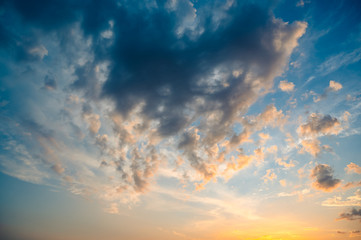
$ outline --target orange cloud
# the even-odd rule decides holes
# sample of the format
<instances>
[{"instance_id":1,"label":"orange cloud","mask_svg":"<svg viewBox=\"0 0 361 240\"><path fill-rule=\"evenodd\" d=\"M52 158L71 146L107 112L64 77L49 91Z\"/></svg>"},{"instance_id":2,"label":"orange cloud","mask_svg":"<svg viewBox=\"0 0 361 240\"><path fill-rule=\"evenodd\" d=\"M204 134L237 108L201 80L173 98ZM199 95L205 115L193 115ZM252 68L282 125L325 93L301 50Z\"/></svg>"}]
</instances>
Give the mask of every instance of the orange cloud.
<instances>
[{"instance_id":1,"label":"orange cloud","mask_svg":"<svg viewBox=\"0 0 361 240\"><path fill-rule=\"evenodd\" d=\"M267 174L262 177L265 183L269 181L272 181L277 178L277 175L270 169L269 168L266 172L266 173Z\"/></svg>"},{"instance_id":2,"label":"orange cloud","mask_svg":"<svg viewBox=\"0 0 361 240\"><path fill-rule=\"evenodd\" d=\"M289 82L286 80L282 81L281 80L278 87L281 91L286 92L291 92L293 91L295 86L294 83L290 82Z\"/></svg>"},{"instance_id":3,"label":"orange cloud","mask_svg":"<svg viewBox=\"0 0 361 240\"><path fill-rule=\"evenodd\" d=\"M345 169L348 174L349 174L353 172L358 173L356 174L361 174L361 167L356 164L352 162L350 164L349 163Z\"/></svg>"},{"instance_id":4,"label":"orange cloud","mask_svg":"<svg viewBox=\"0 0 361 240\"><path fill-rule=\"evenodd\" d=\"M321 151L320 141L316 139L312 140L302 140L301 143L302 147L299 152L300 153L308 152L309 153L313 156L316 157Z\"/></svg>"},{"instance_id":5,"label":"orange cloud","mask_svg":"<svg viewBox=\"0 0 361 240\"><path fill-rule=\"evenodd\" d=\"M338 90L342 89L342 84L339 83L332 80L329 82L329 90L332 91L340 91Z\"/></svg>"}]
</instances>

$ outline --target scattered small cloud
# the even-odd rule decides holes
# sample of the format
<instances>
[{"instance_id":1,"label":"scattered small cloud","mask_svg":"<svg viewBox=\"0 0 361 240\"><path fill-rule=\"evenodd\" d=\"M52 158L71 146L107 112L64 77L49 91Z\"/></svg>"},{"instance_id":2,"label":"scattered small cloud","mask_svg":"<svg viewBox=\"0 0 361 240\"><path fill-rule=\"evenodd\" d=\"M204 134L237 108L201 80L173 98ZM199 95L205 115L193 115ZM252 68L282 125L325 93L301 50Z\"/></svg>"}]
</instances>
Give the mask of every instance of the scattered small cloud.
<instances>
[{"instance_id":1,"label":"scattered small cloud","mask_svg":"<svg viewBox=\"0 0 361 240\"><path fill-rule=\"evenodd\" d=\"M289 82L286 80L282 81L281 80L278 87L281 91L286 92L291 92L293 91L295 86L294 83L290 82Z\"/></svg>"},{"instance_id":2,"label":"scattered small cloud","mask_svg":"<svg viewBox=\"0 0 361 240\"><path fill-rule=\"evenodd\" d=\"M295 166L294 162L291 160L289 162L283 161L285 160L281 158L277 158L276 161L277 164L284 167L285 168L290 168Z\"/></svg>"},{"instance_id":3,"label":"scattered small cloud","mask_svg":"<svg viewBox=\"0 0 361 240\"><path fill-rule=\"evenodd\" d=\"M274 170L268 169L266 172L266 176L265 174L262 178L266 184L268 181L274 181L272 180L277 179L277 175L272 171Z\"/></svg>"},{"instance_id":4,"label":"scattered small cloud","mask_svg":"<svg viewBox=\"0 0 361 240\"><path fill-rule=\"evenodd\" d=\"M335 92L341 90L343 86L342 85L341 83L333 81L332 79L329 83L329 88L328 86L329 91L333 91Z\"/></svg>"}]
</instances>

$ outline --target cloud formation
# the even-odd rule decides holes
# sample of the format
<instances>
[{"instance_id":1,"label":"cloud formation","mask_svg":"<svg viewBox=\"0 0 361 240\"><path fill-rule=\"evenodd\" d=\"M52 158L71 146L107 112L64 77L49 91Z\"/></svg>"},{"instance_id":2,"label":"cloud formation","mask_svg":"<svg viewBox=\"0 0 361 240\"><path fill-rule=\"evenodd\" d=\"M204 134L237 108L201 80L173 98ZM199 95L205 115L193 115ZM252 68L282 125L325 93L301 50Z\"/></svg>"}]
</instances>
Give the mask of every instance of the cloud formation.
<instances>
[{"instance_id":1,"label":"cloud formation","mask_svg":"<svg viewBox=\"0 0 361 240\"><path fill-rule=\"evenodd\" d=\"M34 168L39 176L43 173L44 178L36 178L38 183L53 178L65 182L74 193L95 193L106 199L121 199L120 194L136 195L149 190L160 167L182 158L183 164L177 164L176 171L188 172L193 185L203 186L210 181L244 168L254 162L262 162L268 154L277 154L278 149L259 146L247 154L242 150L242 144L254 142L251 136L266 128L281 128L287 123L288 115L273 104L266 106L263 112L246 115L250 108L258 99L271 91L276 77L282 74L291 54L298 45L298 41L306 31L307 23L298 21L288 23L273 16L271 3L259 4L249 1L196 3L187 0L130 2L126 1L35 1L30 4L22 0L8 1L1 1L4 10L0 23L2 58L7 63L6 68L13 75L8 75L4 84L5 88L16 84L21 87L10 91L11 99L18 108L11 111L6 124L17 138L12 149L22 145L29 161L19 161L19 165ZM9 159L21 156L6 150L5 172L17 171ZM269 137L259 132L262 145ZM26 171L15 175L29 179ZM291 91L291 83L287 83L284 90ZM3 19L13 19L11 26ZM19 120L29 118L28 125ZM41 162L46 162L46 167L41 166ZM286 167L292 166L280 161Z\"/></svg>"},{"instance_id":2,"label":"cloud formation","mask_svg":"<svg viewBox=\"0 0 361 240\"><path fill-rule=\"evenodd\" d=\"M320 190L329 192L333 190L339 186L341 182L341 180L334 178L333 174L333 170L329 165L325 164L319 164L313 168L311 173L311 177L315 180L312 185L315 188Z\"/></svg>"},{"instance_id":3,"label":"cloud formation","mask_svg":"<svg viewBox=\"0 0 361 240\"><path fill-rule=\"evenodd\" d=\"M358 209L354 208L349 212L345 212L340 214L339 217L339 218L336 219L338 220L351 220L349 221L356 220L360 220L361 222L361 209Z\"/></svg>"}]
</instances>

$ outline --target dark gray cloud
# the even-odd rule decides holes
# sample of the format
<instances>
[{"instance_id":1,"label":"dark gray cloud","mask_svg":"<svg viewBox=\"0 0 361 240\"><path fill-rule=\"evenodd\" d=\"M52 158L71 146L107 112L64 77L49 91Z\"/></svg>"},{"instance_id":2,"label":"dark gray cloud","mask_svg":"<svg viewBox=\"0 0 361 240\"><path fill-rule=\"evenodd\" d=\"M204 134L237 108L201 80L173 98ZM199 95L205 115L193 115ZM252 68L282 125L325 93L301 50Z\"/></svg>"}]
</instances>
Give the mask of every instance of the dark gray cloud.
<instances>
[{"instance_id":1,"label":"dark gray cloud","mask_svg":"<svg viewBox=\"0 0 361 240\"><path fill-rule=\"evenodd\" d=\"M50 1L44 0L29 1L21 0L16 0L6 1L2 1L3 5L7 6L7 9L14 10L19 13L21 17L22 23L30 27L36 27L40 28L44 30L55 30L63 27L68 24L72 23L77 17L76 10L80 7L79 2L75 1L51 0Z\"/></svg>"},{"instance_id":2,"label":"dark gray cloud","mask_svg":"<svg viewBox=\"0 0 361 240\"><path fill-rule=\"evenodd\" d=\"M143 121L156 123L156 133L162 137L176 136L178 134L184 134L194 121L200 119L199 129L202 137L198 146L204 150L232 135L232 127L235 120L247 111L248 107L257 99L261 91L272 86L274 77L280 73L291 50L296 46L297 38L302 35L306 25L299 23L285 25L280 21L274 19L268 7L261 7L252 3L244 3L236 2L222 13L216 13L215 9L200 5L195 15L194 8L187 5L188 1L177 1L184 4L176 11L169 8L166 3L157 2L154 8L141 8L136 12L126 9L118 10L122 12L114 17L114 43L110 49L110 73L103 86L102 97L112 99L116 105L116 111L122 115L124 119L130 119L135 108L139 107ZM211 167L212 163L193 151L185 151L186 158L190 161L190 165L209 179L217 170ZM194 15L192 30L186 27L182 34L178 33L180 23L186 21L185 16L189 19ZM281 32L286 36L282 39L277 39ZM218 3L220 8L225 10L225 4ZM184 145L185 139L181 138L180 146ZM178 11L184 11L184 15L179 15ZM209 116L215 116L211 122ZM276 46L277 40L282 45Z\"/></svg>"},{"instance_id":3,"label":"dark gray cloud","mask_svg":"<svg viewBox=\"0 0 361 240\"><path fill-rule=\"evenodd\" d=\"M347 212L341 213L338 219L339 220L360 220L361 222L361 209L358 209L354 208L349 212Z\"/></svg>"},{"instance_id":4,"label":"dark gray cloud","mask_svg":"<svg viewBox=\"0 0 361 240\"><path fill-rule=\"evenodd\" d=\"M340 121L336 118L329 115L323 115L314 113L310 115L307 123L300 126L299 128L299 132L301 136L311 136L326 135L330 135L334 134L337 135L342 129L342 127Z\"/></svg>"},{"instance_id":5,"label":"dark gray cloud","mask_svg":"<svg viewBox=\"0 0 361 240\"><path fill-rule=\"evenodd\" d=\"M339 186L341 180L334 178L333 174L333 170L329 165L323 164L319 164L312 170L311 177L315 179L315 181L313 184L314 187L321 190L326 191L331 191L335 188Z\"/></svg>"},{"instance_id":6,"label":"dark gray cloud","mask_svg":"<svg viewBox=\"0 0 361 240\"><path fill-rule=\"evenodd\" d=\"M125 116L140 102L146 102L141 111L145 117L159 121L159 133L165 137L174 134L191 122L193 118L184 118L193 111L204 112L219 111L223 125L234 119L237 112L245 108L255 99L257 90L252 87L252 83L246 83L245 78L253 67L263 69L258 74L259 79L266 89L271 84L273 73L279 66L283 54L277 52L272 45L274 38L273 32L281 30L277 22L272 21L272 17L267 10L252 4L242 4L236 3L229 11L231 17L222 21L216 29L208 22L203 23L203 33L194 40L188 33L178 37L176 30L179 20L175 13L166 9L163 4L152 10L141 10L136 14L125 13L117 16L114 27L115 37L115 43L113 47L111 73L104 86L103 95L112 98L116 102L117 110ZM224 75L219 82L206 81L213 76L215 71L221 71ZM243 73L236 78L232 74L233 67L235 71L242 67ZM206 103L193 107L196 100L202 100ZM163 107L163 111L158 111L159 107ZM200 16L204 12L200 9Z\"/></svg>"}]
</instances>

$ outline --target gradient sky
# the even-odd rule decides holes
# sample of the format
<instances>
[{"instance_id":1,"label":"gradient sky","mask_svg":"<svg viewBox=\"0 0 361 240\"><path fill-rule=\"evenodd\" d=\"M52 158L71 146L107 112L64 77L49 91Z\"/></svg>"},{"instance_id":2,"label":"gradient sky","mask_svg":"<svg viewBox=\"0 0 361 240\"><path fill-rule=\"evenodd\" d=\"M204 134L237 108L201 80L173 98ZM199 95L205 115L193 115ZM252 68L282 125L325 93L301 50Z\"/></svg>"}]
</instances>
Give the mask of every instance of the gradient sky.
<instances>
[{"instance_id":1,"label":"gradient sky","mask_svg":"<svg viewBox=\"0 0 361 240\"><path fill-rule=\"evenodd\" d=\"M357 0L281 0L277 1L197 0L0 0L0 238L6 240L150 240L187 239L191 240L282 239L361 239L361 2Z\"/></svg>"}]
</instances>

